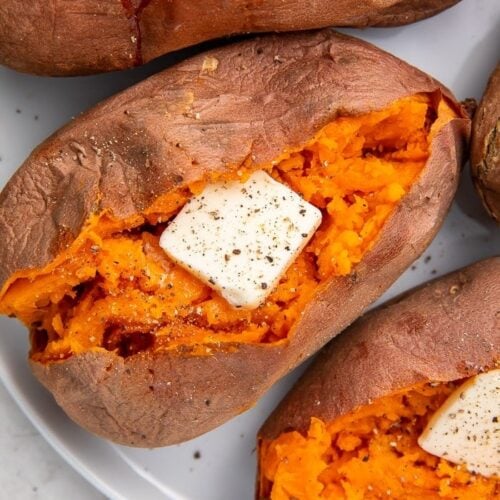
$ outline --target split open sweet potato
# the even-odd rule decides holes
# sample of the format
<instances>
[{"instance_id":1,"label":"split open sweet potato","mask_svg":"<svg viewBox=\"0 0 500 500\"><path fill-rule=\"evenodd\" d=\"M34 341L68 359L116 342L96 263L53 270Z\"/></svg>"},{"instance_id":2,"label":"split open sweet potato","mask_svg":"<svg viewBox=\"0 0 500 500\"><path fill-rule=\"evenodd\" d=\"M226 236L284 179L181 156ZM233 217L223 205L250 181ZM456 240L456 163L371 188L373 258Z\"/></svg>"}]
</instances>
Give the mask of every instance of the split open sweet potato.
<instances>
[{"instance_id":1,"label":"split open sweet potato","mask_svg":"<svg viewBox=\"0 0 500 500\"><path fill-rule=\"evenodd\" d=\"M3 0L0 4L0 63L24 72L47 75L79 75L124 69L140 65L164 54L205 41L234 34L275 31L293 31L334 26L392 26L406 24L431 16L457 3L460 0L323 0L312 3L301 0L268 0L264 1L232 0L88 0L49 2L41 0Z\"/></svg>"},{"instance_id":2,"label":"split open sweet potato","mask_svg":"<svg viewBox=\"0 0 500 500\"><path fill-rule=\"evenodd\" d=\"M491 76L482 100L474 117L471 151L471 169L474 183L486 210L500 224L500 63Z\"/></svg>"},{"instance_id":3,"label":"split open sweet potato","mask_svg":"<svg viewBox=\"0 0 500 500\"><path fill-rule=\"evenodd\" d=\"M34 151L0 194L0 311L22 320L31 331L31 367L69 415L88 430L115 441L137 446L160 446L186 440L209 430L248 408L274 383L348 325L395 280L428 245L440 227L455 192L470 122L448 90L420 71L366 43L328 31L310 34L263 37L209 52L186 61L106 101L60 130ZM234 309L216 292L170 260L159 246L159 235L191 197L208 184L222 179L246 179L254 170L264 170L322 211L322 224L305 249L298 256L264 304L253 310Z\"/></svg>"},{"instance_id":4,"label":"split open sweet potato","mask_svg":"<svg viewBox=\"0 0 500 500\"><path fill-rule=\"evenodd\" d=\"M417 443L417 439L433 414L460 383L473 376L499 367L500 351L499 307L500 301L500 257L495 257L472 265L426 285L366 315L329 344L265 423L259 433L259 459L258 498L312 500L327 498L393 498L496 499L500 493L499 478L482 476L424 451ZM494 413L491 420L498 423L498 415Z\"/></svg>"}]
</instances>

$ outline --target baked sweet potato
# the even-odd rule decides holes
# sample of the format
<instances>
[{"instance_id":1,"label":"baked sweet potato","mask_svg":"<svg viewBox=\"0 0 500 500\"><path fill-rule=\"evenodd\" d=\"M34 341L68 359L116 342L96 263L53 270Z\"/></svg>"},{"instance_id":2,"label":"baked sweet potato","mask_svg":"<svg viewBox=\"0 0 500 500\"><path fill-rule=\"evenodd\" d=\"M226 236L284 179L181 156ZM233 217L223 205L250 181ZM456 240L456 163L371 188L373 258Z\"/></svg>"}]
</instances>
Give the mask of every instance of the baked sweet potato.
<instances>
[{"instance_id":1,"label":"baked sweet potato","mask_svg":"<svg viewBox=\"0 0 500 500\"><path fill-rule=\"evenodd\" d=\"M485 92L474 118L471 151L471 168L473 181L487 211L496 221L500 223L500 63L491 76Z\"/></svg>"},{"instance_id":2,"label":"baked sweet potato","mask_svg":"<svg viewBox=\"0 0 500 500\"><path fill-rule=\"evenodd\" d=\"M465 379L500 366L499 306L500 302L500 256L477 263L421 287L364 316L329 344L265 423L259 432L259 459L258 498L305 500L323 498L468 498L495 499L500 493L500 481L469 472L461 466L431 455L418 446L417 439L432 415L455 388Z\"/></svg>"},{"instance_id":3,"label":"baked sweet potato","mask_svg":"<svg viewBox=\"0 0 500 500\"><path fill-rule=\"evenodd\" d=\"M209 52L186 61L106 101L60 130L34 151L0 194L0 312L17 317L31 329L31 365L36 375L74 420L93 432L120 443L150 447L177 443L205 432L250 407L274 383L348 325L397 278L426 247L440 227L456 188L470 122L449 91L425 74L369 44L329 31L314 33L264 37ZM264 170L322 210L323 222L315 236L292 265L263 306L251 311L233 309L223 298L168 258L158 245L160 234L185 203L208 183L228 179L245 179L253 170Z\"/></svg>"},{"instance_id":4,"label":"baked sweet potato","mask_svg":"<svg viewBox=\"0 0 500 500\"><path fill-rule=\"evenodd\" d=\"M3 0L0 4L0 63L21 71L44 75L79 75L124 69L140 65L166 53L197 44L204 41L239 33L303 30L333 26L392 26L406 24L431 16L457 3L460 0L324 0L313 5L303 0L230 1L216 0L85 0L58 2L11 0Z\"/></svg>"}]
</instances>

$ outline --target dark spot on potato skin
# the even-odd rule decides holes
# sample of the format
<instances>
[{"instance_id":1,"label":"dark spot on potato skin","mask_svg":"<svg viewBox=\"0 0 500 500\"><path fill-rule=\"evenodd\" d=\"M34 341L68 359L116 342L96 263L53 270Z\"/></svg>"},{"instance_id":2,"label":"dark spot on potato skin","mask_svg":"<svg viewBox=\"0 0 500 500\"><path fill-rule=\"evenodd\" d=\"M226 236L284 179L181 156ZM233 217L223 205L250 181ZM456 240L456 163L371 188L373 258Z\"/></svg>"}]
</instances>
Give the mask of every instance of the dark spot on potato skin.
<instances>
[{"instance_id":1,"label":"dark spot on potato skin","mask_svg":"<svg viewBox=\"0 0 500 500\"><path fill-rule=\"evenodd\" d=\"M358 278L358 274L356 272L352 272L349 276L348 278L349 278L350 283L354 285L355 284L359 281Z\"/></svg>"},{"instance_id":2,"label":"dark spot on potato skin","mask_svg":"<svg viewBox=\"0 0 500 500\"><path fill-rule=\"evenodd\" d=\"M426 324L426 320L424 316L417 312L405 312L401 317L397 324L396 328L407 332L409 335L418 336L419 334L424 328Z\"/></svg>"},{"instance_id":3,"label":"dark spot on potato skin","mask_svg":"<svg viewBox=\"0 0 500 500\"><path fill-rule=\"evenodd\" d=\"M102 185L113 185L116 181L117 174L121 176L125 182L127 187L124 194L131 197L136 210L140 211L151 205L157 197L164 194L186 181L181 171L174 171L166 167L166 163L174 160L165 156L164 145L153 133L131 120L126 125L117 120L111 124L111 128L99 143L104 164ZM120 202L119 198L115 202L111 196L103 193L105 201L110 196L108 204L112 205ZM110 189L104 189L107 193Z\"/></svg>"},{"instance_id":4,"label":"dark spot on potato skin","mask_svg":"<svg viewBox=\"0 0 500 500\"><path fill-rule=\"evenodd\" d=\"M355 361L357 361L362 360L368 358L369 354L368 346L367 346L366 342L360 342L356 347L356 349L353 355L354 362Z\"/></svg>"}]
</instances>

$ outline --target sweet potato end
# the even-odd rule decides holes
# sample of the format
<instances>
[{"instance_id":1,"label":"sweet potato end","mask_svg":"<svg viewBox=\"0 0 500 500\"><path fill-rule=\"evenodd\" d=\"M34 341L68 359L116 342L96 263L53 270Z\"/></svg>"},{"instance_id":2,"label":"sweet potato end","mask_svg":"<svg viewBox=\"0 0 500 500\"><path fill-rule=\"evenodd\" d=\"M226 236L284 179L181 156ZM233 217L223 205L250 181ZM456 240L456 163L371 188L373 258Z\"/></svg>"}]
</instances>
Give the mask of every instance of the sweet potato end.
<instances>
[{"instance_id":1,"label":"sweet potato end","mask_svg":"<svg viewBox=\"0 0 500 500\"><path fill-rule=\"evenodd\" d=\"M500 224L500 63L491 75L486 91L475 115L473 126L471 153L471 171L474 184L486 210L496 222Z\"/></svg>"}]
</instances>

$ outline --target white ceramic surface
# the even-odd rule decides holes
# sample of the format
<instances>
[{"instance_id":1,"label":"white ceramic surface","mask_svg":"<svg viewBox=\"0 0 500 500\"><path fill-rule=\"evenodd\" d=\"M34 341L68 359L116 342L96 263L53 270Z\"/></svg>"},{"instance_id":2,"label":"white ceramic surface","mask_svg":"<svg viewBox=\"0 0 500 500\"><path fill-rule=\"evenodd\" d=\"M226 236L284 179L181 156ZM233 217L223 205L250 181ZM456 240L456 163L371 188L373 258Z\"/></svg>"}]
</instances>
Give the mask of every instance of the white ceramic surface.
<instances>
[{"instance_id":1,"label":"white ceramic surface","mask_svg":"<svg viewBox=\"0 0 500 500\"><path fill-rule=\"evenodd\" d=\"M62 457L57 454L23 414L15 401L1 384L0 385L0 466L0 499L5 500L55 500L60 499L83 500L105 500L104 496L100 493L85 479L77 471L72 469Z\"/></svg>"},{"instance_id":2,"label":"white ceramic surface","mask_svg":"<svg viewBox=\"0 0 500 500\"><path fill-rule=\"evenodd\" d=\"M51 398L33 378L26 364L27 333L16 321L0 318L0 378L21 408L50 443L65 459L107 496L118 499L166 499L219 500L252 499L255 463L255 432L271 410L301 372L302 367L272 389L255 408L205 436L178 446L155 450L138 450L113 445L88 434L69 421ZM372 42L432 74L452 89L459 98L480 97L488 76L500 54L500 0L463 0L460 4L436 17L407 27L389 29L345 30ZM117 74L84 78L62 79L37 78L0 69L0 186L4 184L15 169L41 140L69 119L99 100L168 65L175 58L169 57L141 69ZM381 300L385 300L408 288L484 257L500 252L500 232L486 217L470 184L469 174L466 170L456 200L441 231L429 249L397 282Z\"/></svg>"}]
</instances>

